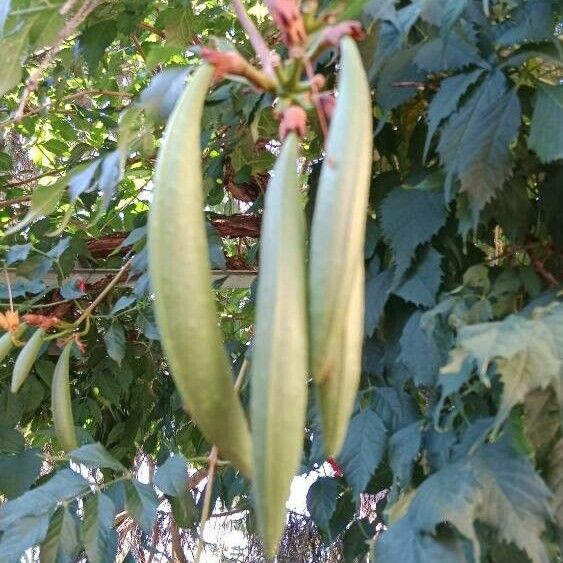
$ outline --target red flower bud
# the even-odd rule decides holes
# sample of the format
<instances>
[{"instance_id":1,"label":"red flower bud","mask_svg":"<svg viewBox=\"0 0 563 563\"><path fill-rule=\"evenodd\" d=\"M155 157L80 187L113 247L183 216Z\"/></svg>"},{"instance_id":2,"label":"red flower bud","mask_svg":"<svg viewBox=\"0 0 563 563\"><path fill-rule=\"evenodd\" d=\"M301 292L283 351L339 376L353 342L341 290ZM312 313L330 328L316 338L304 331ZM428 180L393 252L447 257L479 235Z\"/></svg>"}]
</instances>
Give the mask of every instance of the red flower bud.
<instances>
[{"instance_id":1,"label":"red flower bud","mask_svg":"<svg viewBox=\"0 0 563 563\"><path fill-rule=\"evenodd\" d=\"M322 31L322 44L325 46L338 46L342 37L349 36L358 41L365 38L365 34L360 23L356 21L348 20L349 21L344 21L326 28Z\"/></svg>"},{"instance_id":2,"label":"red flower bud","mask_svg":"<svg viewBox=\"0 0 563 563\"><path fill-rule=\"evenodd\" d=\"M290 132L295 132L299 137L303 137L306 133L307 121L307 115L304 109L299 106L291 106L283 111L279 129L279 136L281 140L284 140Z\"/></svg>"},{"instance_id":3,"label":"red flower bud","mask_svg":"<svg viewBox=\"0 0 563 563\"><path fill-rule=\"evenodd\" d=\"M267 6L274 22L281 31L284 43L289 47L302 45L306 42L307 36L303 20L296 0L264 0Z\"/></svg>"},{"instance_id":4,"label":"red flower bud","mask_svg":"<svg viewBox=\"0 0 563 563\"><path fill-rule=\"evenodd\" d=\"M339 463L333 458L328 458L327 461L331 468L335 477L343 477L343 470Z\"/></svg>"},{"instance_id":5,"label":"red flower bud","mask_svg":"<svg viewBox=\"0 0 563 563\"><path fill-rule=\"evenodd\" d=\"M235 51L218 51L204 47L201 51L202 58L215 67L215 80L222 80L226 75L244 75L247 67L247 62L240 54Z\"/></svg>"}]
</instances>

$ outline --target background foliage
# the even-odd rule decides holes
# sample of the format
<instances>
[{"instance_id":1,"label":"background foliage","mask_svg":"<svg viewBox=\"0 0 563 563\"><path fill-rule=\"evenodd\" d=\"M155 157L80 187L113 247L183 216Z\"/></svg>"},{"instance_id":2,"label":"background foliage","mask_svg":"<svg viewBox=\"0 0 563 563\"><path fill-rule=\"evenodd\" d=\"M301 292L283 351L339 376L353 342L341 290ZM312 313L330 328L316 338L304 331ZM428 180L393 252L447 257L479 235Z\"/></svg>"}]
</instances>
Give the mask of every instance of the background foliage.
<instances>
[{"instance_id":1,"label":"background foliage","mask_svg":"<svg viewBox=\"0 0 563 563\"><path fill-rule=\"evenodd\" d=\"M560 3L550 0L357 0L350 2L322 2L321 8L336 8L341 18L359 17L368 32L361 51L374 89L375 156L365 252L367 268L364 361L361 390L342 456L324 463L315 408L310 409L302 471L320 473L306 496L310 518L291 513L279 560L300 561L439 561L559 561L563 522L563 439L560 431L563 394L563 101ZM71 377L74 415L83 447L64 457L54 437L49 401L52 372L60 351L53 340L36 363L33 374L16 396L8 391L15 353L0 367L0 493L7 502L0 507L0 561L16 561L32 547L41 561L116 561L190 560L197 536L208 445L182 410L162 354L152 311L145 245L145 225L155 156L164 123L197 57L197 44L232 45L251 58L250 46L228 3L218 0L84 0L1 0L0 5L0 128L1 251L18 311L74 321L112 279L82 273L90 269L120 269L127 263L130 283L117 284L92 314L84 352L73 359ZM217 271L256 269L262 193L275 157L277 126L270 98L239 82L221 82L208 98L202 139L211 261ZM227 466L220 466L213 493L216 520L224 523L210 552L229 561L261 561L248 484ZM253 290L219 288L217 295L226 344L235 368L241 365L253 331ZM322 155L321 131L313 116L301 166L305 200L310 217ZM260 2L245 2L271 47L281 51L279 36ZM335 58L321 58L316 69L334 83ZM0 284L3 307L8 308L8 286ZM223 541L244 535L227 549Z\"/></svg>"}]
</instances>

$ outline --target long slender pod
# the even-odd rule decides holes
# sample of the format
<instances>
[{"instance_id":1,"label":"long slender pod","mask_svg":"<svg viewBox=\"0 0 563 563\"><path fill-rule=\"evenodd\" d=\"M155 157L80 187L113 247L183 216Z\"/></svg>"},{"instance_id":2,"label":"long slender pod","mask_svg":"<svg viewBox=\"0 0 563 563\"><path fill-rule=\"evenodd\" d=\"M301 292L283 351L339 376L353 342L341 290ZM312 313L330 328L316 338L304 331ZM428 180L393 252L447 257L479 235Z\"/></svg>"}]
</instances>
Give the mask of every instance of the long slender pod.
<instances>
[{"instance_id":1,"label":"long slender pod","mask_svg":"<svg viewBox=\"0 0 563 563\"><path fill-rule=\"evenodd\" d=\"M335 457L339 454L347 434L348 424L354 408L361 372L361 362L364 334L363 325L358 326L358 317L363 318L365 295L365 279L363 257L357 269L349 299L349 306L345 323L345 328L341 335L342 341L339 347L341 351L340 361L335 370L334 374L316 385L316 389L322 424L324 449L327 457Z\"/></svg>"},{"instance_id":2,"label":"long slender pod","mask_svg":"<svg viewBox=\"0 0 563 563\"><path fill-rule=\"evenodd\" d=\"M13 336L11 332L6 332L0 339L0 362L4 360L10 353L14 349ZM15 334L16 339L17 338L21 337L24 333L27 327L26 323L21 323L19 327Z\"/></svg>"},{"instance_id":3,"label":"long slender pod","mask_svg":"<svg viewBox=\"0 0 563 563\"><path fill-rule=\"evenodd\" d=\"M341 69L339 75L339 93L330 128L324 161L319 182L311 233L310 281L311 367L325 415L323 422L325 448L327 455L336 455L341 445L340 437L345 433L357 389L361 367L361 346L353 345L363 334L363 308L355 307L355 315L351 317L353 293L357 291L357 274L363 267L363 253L373 151L373 126L370 88L357 46L351 38L346 37L341 40ZM340 427L336 427L334 419L328 420L330 411L340 413L338 417ZM327 380L335 378L340 380L326 385ZM328 390L337 388L342 392L334 394ZM342 369L343 357L347 368Z\"/></svg>"},{"instance_id":4,"label":"long slender pod","mask_svg":"<svg viewBox=\"0 0 563 563\"><path fill-rule=\"evenodd\" d=\"M251 476L251 437L244 411L235 390L231 371L217 322L205 225L200 142L202 113L206 96L213 78L213 67L204 64L194 74L168 122L158 157L155 174L155 190L150 212L148 236L149 254L149 268L154 295L156 316L162 343L175 383L184 405L208 440L246 476Z\"/></svg>"},{"instance_id":5,"label":"long slender pod","mask_svg":"<svg viewBox=\"0 0 563 563\"><path fill-rule=\"evenodd\" d=\"M40 353L44 340L45 330L40 328L35 331L31 337L21 350L16 360L12 374L11 385L11 392L16 394L26 380L32 368Z\"/></svg>"},{"instance_id":6,"label":"long slender pod","mask_svg":"<svg viewBox=\"0 0 563 563\"><path fill-rule=\"evenodd\" d=\"M303 431L306 417L307 395L308 350L305 253L305 222L299 191L297 170L298 140L295 133L291 133L285 140L265 196L265 207L260 244L260 265L257 295L256 324L251 365L251 413L257 519L267 557L272 557L276 551L285 526L287 501L292 480L298 470L303 446Z\"/></svg>"},{"instance_id":7,"label":"long slender pod","mask_svg":"<svg viewBox=\"0 0 563 563\"><path fill-rule=\"evenodd\" d=\"M69 376L70 355L73 343L72 340L67 343L63 349L55 367L52 384L52 389L51 402L55 431L60 443L65 451L71 451L78 447L72 410Z\"/></svg>"}]
</instances>

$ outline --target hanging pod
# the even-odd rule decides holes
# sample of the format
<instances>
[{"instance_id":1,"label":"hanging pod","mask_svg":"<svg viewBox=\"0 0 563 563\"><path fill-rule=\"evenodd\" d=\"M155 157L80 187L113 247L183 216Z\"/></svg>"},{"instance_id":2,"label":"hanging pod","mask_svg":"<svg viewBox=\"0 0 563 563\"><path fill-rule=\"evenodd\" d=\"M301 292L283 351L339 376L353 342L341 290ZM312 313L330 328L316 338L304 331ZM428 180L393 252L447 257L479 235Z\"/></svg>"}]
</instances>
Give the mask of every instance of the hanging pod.
<instances>
[{"instance_id":1,"label":"hanging pod","mask_svg":"<svg viewBox=\"0 0 563 563\"><path fill-rule=\"evenodd\" d=\"M311 232L309 282L311 337L311 371L316 384L322 413L323 438L327 455L336 456L341 448L356 394L361 368L361 345L356 345L363 337L363 307L351 304L361 299L355 296L362 277L365 233L373 151L372 110L370 88L357 46L351 38L346 37L341 40L341 69L339 75L339 93L331 123L317 194ZM333 418L332 412L339 412L338 417Z\"/></svg>"},{"instance_id":2,"label":"hanging pod","mask_svg":"<svg viewBox=\"0 0 563 563\"><path fill-rule=\"evenodd\" d=\"M0 339L0 362L4 360L10 353L14 347L13 340L13 336L11 332L6 332ZM27 327L25 323L21 323L19 327L15 334L15 338L18 339L23 335Z\"/></svg>"},{"instance_id":3,"label":"hanging pod","mask_svg":"<svg viewBox=\"0 0 563 563\"><path fill-rule=\"evenodd\" d=\"M31 370L39 355L44 342L44 336L46 331L40 328L35 331L31 337L23 347L17 357L12 374L11 389L11 393L17 393L26 380Z\"/></svg>"},{"instance_id":4,"label":"hanging pod","mask_svg":"<svg viewBox=\"0 0 563 563\"><path fill-rule=\"evenodd\" d=\"M251 362L251 414L253 445L255 502L258 525L263 539L266 556L272 557L276 551L285 527L286 515L285 505L288 497L292 480L299 468L303 445L303 430L306 418L308 361L305 252L305 222L299 191L297 170L298 140L296 134L291 132L284 143L265 196L265 208L260 241L260 264L257 295L255 334Z\"/></svg>"},{"instance_id":5,"label":"hanging pod","mask_svg":"<svg viewBox=\"0 0 563 563\"><path fill-rule=\"evenodd\" d=\"M56 435L61 445L65 451L72 451L78 447L73 417L71 399L69 379L69 370L70 356L73 343L71 339L65 346L62 351L55 367L52 383L52 390L51 403Z\"/></svg>"},{"instance_id":6,"label":"hanging pod","mask_svg":"<svg viewBox=\"0 0 563 563\"><path fill-rule=\"evenodd\" d=\"M251 439L247 421L235 388L231 370L217 322L205 225L200 146L202 113L206 96L211 84L214 71L212 66L202 65L193 75L168 122L158 156L154 180L155 188L149 216L148 238L149 258L149 269L154 296L155 313L165 354L168 360L173 378L184 405L206 438L218 447L222 456L229 460L247 477L251 477Z\"/></svg>"}]
</instances>

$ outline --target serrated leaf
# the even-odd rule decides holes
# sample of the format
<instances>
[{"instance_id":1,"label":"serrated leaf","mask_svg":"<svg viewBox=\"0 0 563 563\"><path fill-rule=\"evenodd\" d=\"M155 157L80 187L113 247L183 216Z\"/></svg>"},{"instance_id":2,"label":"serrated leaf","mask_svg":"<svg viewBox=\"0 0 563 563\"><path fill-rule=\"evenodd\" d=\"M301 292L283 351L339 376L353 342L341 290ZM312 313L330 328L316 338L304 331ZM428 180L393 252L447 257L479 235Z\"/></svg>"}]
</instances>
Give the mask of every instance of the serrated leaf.
<instances>
[{"instance_id":1,"label":"serrated leaf","mask_svg":"<svg viewBox=\"0 0 563 563\"><path fill-rule=\"evenodd\" d=\"M499 45L512 45L516 43L521 43L525 41L540 41L549 39L551 35L553 26L553 8L551 0L529 0L524 4L519 5L505 22L499 25L496 31L496 43Z\"/></svg>"},{"instance_id":2,"label":"serrated leaf","mask_svg":"<svg viewBox=\"0 0 563 563\"><path fill-rule=\"evenodd\" d=\"M310 487L307 493L307 509L313 520L321 530L328 530L330 526L330 521L336 510L337 499L338 495L338 486L335 479L328 477L319 477Z\"/></svg>"},{"instance_id":3,"label":"serrated leaf","mask_svg":"<svg viewBox=\"0 0 563 563\"><path fill-rule=\"evenodd\" d=\"M144 484L136 480L125 482L125 509L146 534L150 534L156 517L158 504L158 499L154 490L150 485Z\"/></svg>"},{"instance_id":4,"label":"serrated leaf","mask_svg":"<svg viewBox=\"0 0 563 563\"><path fill-rule=\"evenodd\" d=\"M164 494L172 496L180 496L185 493L188 476L188 469L186 459L180 454L176 455L171 455L164 464L157 469L154 479L154 483Z\"/></svg>"},{"instance_id":5,"label":"serrated leaf","mask_svg":"<svg viewBox=\"0 0 563 563\"><path fill-rule=\"evenodd\" d=\"M81 289L80 285L80 280L73 278L65 281L62 285L60 289L61 296L65 299L76 299L84 295L84 290Z\"/></svg>"},{"instance_id":6,"label":"serrated leaf","mask_svg":"<svg viewBox=\"0 0 563 563\"><path fill-rule=\"evenodd\" d=\"M400 352L398 361L406 367L408 372L417 386L423 385L428 386L434 384L438 375L442 360L442 356L437 344L432 335L423 328L422 323L423 313L419 311L411 315L404 328L400 340Z\"/></svg>"},{"instance_id":7,"label":"serrated leaf","mask_svg":"<svg viewBox=\"0 0 563 563\"><path fill-rule=\"evenodd\" d=\"M366 283L365 292L365 313L364 322L366 335L371 337L378 325L390 292L392 280L394 276L393 270L387 270L378 274Z\"/></svg>"},{"instance_id":8,"label":"serrated leaf","mask_svg":"<svg viewBox=\"0 0 563 563\"><path fill-rule=\"evenodd\" d=\"M459 102L470 86L476 82L483 73L483 69L478 69L468 73L463 73L446 79L441 82L439 90L432 100L428 110L428 129L424 152L424 158L426 159L432 138L436 132L441 121L447 118L457 109Z\"/></svg>"},{"instance_id":9,"label":"serrated leaf","mask_svg":"<svg viewBox=\"0 0 563 563\"><path fill-rule=\"evenodd\" d=\"M418 246L427 242L445 225L447 215L442 194L414 189L408 190L401 188L395 188L385 199L381 207L381 220L384 236L388 239L394 253L394 260L397 265L396 278L400 277L408 268Z\"/></svg>"},{"instance_id":10,"label":"serrated leaf","mask_svg":"<svg viewBox=\"0 0 563 563\"><path fill-rule=\"evenodd\" d=\"M458 334L457 347L458 363L463 357L463 353L476 362L480 374L485 374L493 360L503 383L503 390L495 424L496 429L503 423L514 406L522 403L529 392L535 389L545 389L552 384L559 393L559 384L563 366L563 354L561 346L563 339L563 304L555 304L547 309L536 309L534 318L530 319L517 315L511 315L501 322L484 323L463 327Z\"/></svg>"},{"instance_id":11,"label":"serrated leaf","mask_svg":"<svg viewBox=\"0 0 563 563\"><path fill-rule=\"evenodd\" d=\"M347 436L341 453L339 457L339 461L343 469L346 479L351 485L356 496L363 492L369 481L382 459L385 452L386 440L386 428L377 414L369 408L360 412L353 417L350 423Z\"/></svg>"},{"instance_id":12,"label":"serrated leaf","mask_svg":"<svg viewBox=\"0 0 563 563\"><path fill-rule=\"evenodd\" d=\"M124 471L125 467L117 460L98 442L95 443L87 444L70 452L69 457L74 461L90 468L108 468L117 471Z\"/></svg>"},{"instance_id":13,"label":"serrated leaf","mask_svg":"<svg viewBox=\"0 0 563 563\"><path fill-rule=\"evenodd\" d=\"M422 439L422 431L420 422L418 421L401 429L392 435L389 441L389 460L391 468L399 486L404 487L410 483L412 473L413 463L419 453Z\"/></svg>"},{"instance_id":14,"label":"serrated leaf","mask_svg":"<svg viewBox=\"0 0 563 563\"><path fill-rule=\"evenodd\" d=\"M461 68L473 64L483 64L476 47L463 39L457 33L451 33L447 40L440 38L435 38L422 45L414 58L414 64L422 70L430 73L435 72Z\"/></svg>"},{"instance_id":15,"label":"serrated leaf","mask_svg":"<svg viewBox=\"0 0 563 563\"><path fill-rule=\"evenodd\" d=\"M170 68L161 72L154 76L148 86L141 92L140 99L140 105L155 118L165 120L171 113L184 88L186 79L188 72L188 68Z\"/></svg>"},{"instance_id":16,"label":"serrated leaf","mask_svg":"<svg viewBox=\"0 0 563 563\"><path fill-rule=\"evenodd\" d=\"M363 9L364 13L370 16L375 21L381 19L391 21L395 20L395 0L367 0L364 5Z\"/></svg>"},{"instance_id":17,"label":"serrated leaf","mask_svg":"<svg viewBox=\"0 0 563 563\"><path fill-rule=\"evenodd\" d=\"M0 494L4 495L9 499L15 498L27 491L39 475L42 464L42 458L38 450L25 450L20 453L13 455L0 457Z\"/></svg>"},{"instance_id":18,"label":"serrated leaf","mask_svg":"<svg viewBox=\"0 0 563 563\"><path fill-rule=\"evenodd\" d=\"M561 124L563 121L563 86L559 85L553 86L541 85L538 87L528 141L528 146L537 153L542 162L549 162L563 158L563 128Z\"/></svg>"},{"instance_id":19,"label":"serrated leaf","mask_svg":"<svg viewBox=\"0 0 563 563\"><path fill-rule=\"evenodd\" d=\"M428 247L420 258L419 263L414 266L405 276L393 293L406 301L421 307L433 307L436 303L436 296L442 281L443 273L441 267L442 257L433 247Z\"/></svg>"},{"instance_id":20,"label":"serrated leaf","mask_svg":"<svg viewBox=\"0 0 563 563\"><path fill-rule=\"evenodd\" d=\"M405 517L392 526L388 533L400 524L404 534L408 528L415 534L433 533L438 525L445 522L452 524L467 538L472 541L475 558L479 560L480 546L474 527L477 520L497 529L502 540L515 545L526 551L534 563L546 563L548 559L541 538L549 512L548 503L549 491L527 458L516 454L501 443L485 445L473 455L469 455L452 464L448 464L425 480L418 489Z\"/></svg>"},{"instance_id":21,"label":"serrated leaf","mask_svg":"<svg viewBox=\"0 0 563 563\"><path fill-rule=\"evenodd\" d=\"M75 559L79 548L78 529L76 519L70 512L67 507L59 507L51 519L47 534L40 546L40 563L72 563Z\"/></svg>"},{"instance_id":22,"label":"serrated leaf","mask_svg":"<svg viewBox=\"0 0 563 563\"><path fill-rule=\"evenodd\" d=\"M56 182L50 186L38 187L34 189L31 200L31 204L28 212L24 219L6 231L6 235L10 235L15 233L29 225L37 219L41 217L46 216L53 212L57 207L59 201L65 189L66 185L64 179Z\"/></svg>"},{"instance_id":23,"label":"serrated leaf","mask_svg":"<svg viewBox=\"0 0 563 563\"><path fill-rule=\"evenodd\" d=\"M100 163L100 159L97 159L92 162L78 167L74 169L68 181L70 201L72 202L76 200L81 194L92 190L95 180L96 173Z\"/></svg>"},{"instance_id":24,"label":"serrated leaf","mask_svg":"<svg viewBox=\"0 0 563 563\"><path fill-rule=\"evenodd\" d=\"M425 77L425 73L414 65L413 59L417 52L417 48L415 47L399 51L388 58L388 59L377 75L376 92L376 98L384 114L406 102L416 95L417 91L415 86L405 86L405 83L414 83L422 81ZM376 77L373 73L377 70L377 66L370 69L370 80L373 81Z\"/></svg>"},{"instance_id":25,"label":"serrated leaf","mask_svg":"<svg viewBox=\"0 0 563 563\"><path fill-rule=\"evenodd\" d=\"M466 561L461 542L456 538L452 537L442 538L436 538L429 534L417 532L408 516L399 520L382 534L376 545L376 559L378 563L395 563L399 561L403 563L465 563Z\"/></svg>"},{"instance_id":26,"label":"serrated leaf","mask_svg":"<svg viewBox=\"0 0 563 563\"><path fill-rule=\"evenodd\" d=\"M502 185L512 169L512 163L509 146L517 134L521 120L521 112L520 103L515 90L507 91L507 79L501 71L495 71L479 85L466 103L451 117L442 129L438 150L447 174L446 187L449 194L454 178L461 180L461 191L466 192L474 214L478 213Z\"/></svg>"},{"instance_id":27,"label":"serrated leaf","mask_svg":"<svg viewBox=\"0 0 563 563\"><path fill-rule=\"evenodd\" d=\"M84 515L81 530L81 534L87 556L89 563L103 563L115 560L117 553L117 544L118 542L117 533L113 527L113 523L116 511L113 501L106 495L102 493L88 496L84 503Z\"/></svg>"},{"instance_id":28,"label":"serrated leaf","mask_svg":"<svg viewBox=\"0 0 563 563\"><path fill-rule=\"evenodd\" d=\"M124 329L123 329L122 325L117 322L113 322L104 336L104 341L109 356L120 365L125 355L126 342Z\"/></svg>"},{"instance_id":29,"label":"serrated leaf","mask_svg":"<svg viewBox=\"0 0 563 563\"><path fill-rule=\"evenodd\" d=\"M381 419L390 433L393 433L417 420L417 416L416 405L410 396L404 392L400 392L396 389L392 387L377 387L373 397L373 404L372 408Z\"/></svg>"}]
</instances>

